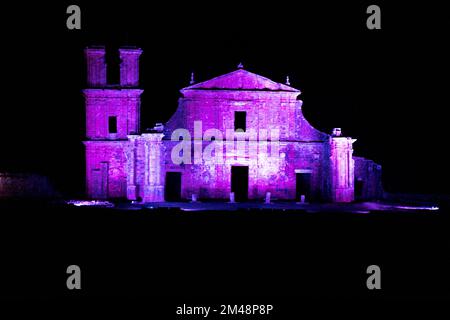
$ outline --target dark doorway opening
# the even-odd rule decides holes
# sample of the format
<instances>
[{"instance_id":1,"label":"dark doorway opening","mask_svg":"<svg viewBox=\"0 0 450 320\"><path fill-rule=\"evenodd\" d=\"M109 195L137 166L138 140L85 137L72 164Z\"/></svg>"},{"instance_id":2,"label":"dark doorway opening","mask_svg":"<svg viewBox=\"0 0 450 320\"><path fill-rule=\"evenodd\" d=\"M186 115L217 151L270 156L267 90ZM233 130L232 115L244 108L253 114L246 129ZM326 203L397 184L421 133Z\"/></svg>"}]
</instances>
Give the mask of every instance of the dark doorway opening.
<instances>
[{"instance_id":1,"label":"dark doorway opening","mask_svg":"<svg viewBox=\"0 0 450 320\"><path fill-rule=\"evenodd\" d=\"M248 200L248 166L232 166L231 171L231 191L235 193L235 201L240 202Z\"/></svg>"},{"instance_id":2,"label":"dark doorway opening","mask_svg":"<svg viewBox=\"0 0 450 320\"><path fill-rule=\"evenodd\" d=\"M311 173L296 173L296 200L300 200L302 194L303 195L304 195L306 201L310 201L311 193Z\"/></svg>"},{"instance_id":3,"label":"dark doorway opening","mask_svg":"<svg viewBox=\"0 0 450 320\"><path fill-rule=\"evenodd\" d=\"M355 182L355 199L361 199L363 194L364 181L359 179L356 179Z\"/></svg>"},{"instance_id":4,"label":"dark doorway opening","mask_svg":"<svg viewBox=\"0 0 450 320\"><path fill-rule=\"evenodd\" d=\"M174 202L175 201L181 201L181 172L166 172L165 189L165 200Z\"/></svg>"}]
</instances>

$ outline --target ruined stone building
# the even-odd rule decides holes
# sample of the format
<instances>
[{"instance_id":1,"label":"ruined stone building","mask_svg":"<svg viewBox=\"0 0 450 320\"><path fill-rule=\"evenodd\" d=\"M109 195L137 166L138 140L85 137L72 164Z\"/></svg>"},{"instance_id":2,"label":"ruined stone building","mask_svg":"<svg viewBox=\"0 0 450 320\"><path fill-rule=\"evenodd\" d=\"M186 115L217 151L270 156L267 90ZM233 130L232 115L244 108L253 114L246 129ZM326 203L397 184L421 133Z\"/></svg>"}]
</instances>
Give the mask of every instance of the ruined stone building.
<instances>
[{"instance_id":1,"label":"ruined stone building","mask_svg":"<svg viewBox=\"0 0 450 320\"><path fill-rule=\"evenodd\" d=\"M193 194L200 199L229 199L230 192L234 192L237 202L249 199L262 200L269 191L273 199L286 200L298 200L303 194L308 201L350 202L356 199L368 199L381 197L381 167L372 161L353 156L354 139L342 135L340 129L334 129L331 135L321 132L312 127L303 116L299 90L287 84L281 84L246 70L240 65L236 70L204 82L194 83L193 78L190 86L182 89L177 110L167 123L158 125L152 130L140 130L140 97L143 91L139 86L139 60L142 50L137 48L120 48L120 85L107 85L105 51L103 47L85 48L88 88L83 91L86 105L86 173L87 195L94 199L122 198L147 202L170 201L191 198ZM207 151L218 159L211 161L202 156ZM190 133L190 138L180 134L180 129ZM184 161L174 161L174 157L184 156ZM242 149L232 147L244 141Z\"/></svg>"}]
</instances>

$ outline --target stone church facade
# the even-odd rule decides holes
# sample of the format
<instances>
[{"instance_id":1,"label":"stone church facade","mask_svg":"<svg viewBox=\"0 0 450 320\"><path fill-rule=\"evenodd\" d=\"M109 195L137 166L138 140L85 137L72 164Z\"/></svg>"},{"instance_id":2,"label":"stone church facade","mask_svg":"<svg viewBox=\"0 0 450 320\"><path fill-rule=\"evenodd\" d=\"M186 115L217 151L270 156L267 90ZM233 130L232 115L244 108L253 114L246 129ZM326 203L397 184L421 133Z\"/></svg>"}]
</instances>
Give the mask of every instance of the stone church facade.
<instances>
[{"instance_id":1,"label":"stone church facade","mask_svg":"<svg viewBox=\"0 0 450 320\"><path fill-rule=\"evenodd\" d=\"M122 198L147 202L176 201L196 197L200 199L228 199L233 191L237 201L262 200L269 191L273 199L298 201L303 195L307 201L350 202L356 200L373 199L382 197L381 167L370 160L353 156L353 145L356 140L342 135L340 129L334 129L332 134L327 134L314 129L303 116L299 90L250 72L239 66L237 70L204 82L194 83L182 89L177 111L165 124L158 124L154 129L143 132L140 128L140 97L143 92L139 87L139 60L142 50L128 47L119 49L120 59L120 85L107 85L105 54L104 47L90 47L85 49L88 88L83 90L86 107L86 174L87 196L95 199ZM214 161L209 160L203 155L213 149ZM183 161L173 161L181 157Z\"/></svg>"}]
</instances>

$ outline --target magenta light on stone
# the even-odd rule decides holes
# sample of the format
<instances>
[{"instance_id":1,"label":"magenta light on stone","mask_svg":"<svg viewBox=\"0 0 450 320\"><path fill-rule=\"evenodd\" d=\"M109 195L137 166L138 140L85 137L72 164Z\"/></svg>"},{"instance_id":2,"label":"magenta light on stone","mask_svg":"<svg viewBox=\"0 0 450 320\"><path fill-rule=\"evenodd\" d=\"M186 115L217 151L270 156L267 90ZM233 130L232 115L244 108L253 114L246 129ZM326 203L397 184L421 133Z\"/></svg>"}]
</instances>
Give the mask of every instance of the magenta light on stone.
<instances>
[{"instance_id":1,"label":"magenta light on stone","mask_svg":"<svg viewBox=\"0 0 450 320\"><path fill-rule=\"evenodd\" d=\"M319 131L312 127L303 116L299 90L250 72L240 66L237 70L201 83L195 83L192 76L190 86L182 89L177 110L165 125L159 124L152 130L143 133L140 129L140 97L143 91L139 87L139 60L142 50L135 48L120 48L120 85L108 85L106 79L105 49L101 47L86 48L88 88L83 91L86 103L86 171L87 193L92 199L124 198L146 202L155 202L185 199L230 199L230 193L234 192L237 200L256 199L263 201L269 191L272 200L299 200L304 196L308 201L350 202L356 199L373 199L382 196L381 167L372 161L353 156L353 144L356 140L342 135L340 129L336 128L331 135ZM172 160L174 151L181 156L191 154L193 160L177 163ZM178 138L179 128L188 132L192 141ZM209 161L202 156L209 153L217 157L222 157L222 161ZM278 132L275 139L269 132ZM231 139L227 133L232 132Z\"/></svg>"}]
</instances>

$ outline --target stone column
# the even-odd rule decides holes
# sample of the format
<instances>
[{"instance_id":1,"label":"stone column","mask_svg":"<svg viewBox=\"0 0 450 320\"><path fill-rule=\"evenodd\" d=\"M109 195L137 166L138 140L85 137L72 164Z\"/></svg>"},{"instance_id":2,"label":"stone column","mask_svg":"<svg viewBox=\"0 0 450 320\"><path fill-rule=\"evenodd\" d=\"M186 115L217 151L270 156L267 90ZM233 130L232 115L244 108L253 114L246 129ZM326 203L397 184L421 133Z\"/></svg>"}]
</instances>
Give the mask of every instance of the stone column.
<instances>
[{"instance_id":1,"label":"stone column","mask_svg":"<svg viewBox=\"0 0 450 320\"><path fill-rule=\"evenodd\" d=\"M147 134L142 134L144 141L145 158L144 159L145 163L144 170L144 202L160 202L164 201L164 188L161 177L163 169L162 152L163 145L162 143L163 133L149 133Z\"/></svg>"},{"instance_id":2,"label":"stone column","mask_svg":"<svg viewBox=\"0 0 450 320\"><path fill-rule=\"evenodd\" d=\"M87 82L89 87L104 87L106 84L106 65L105 56L106 52L104 47L89 47L85 49L85 53L87 64Z\"/></svg>"},{"instance_id":3,"label":"stone column","mask_svg":"<svg viewBox=\"0 0 450 320\"><path fill-rule=\"evenodd\" d=\"M138 192L136 184L136 140L138 136L131 135L128 136L129 142L125 149L126 164L127 182L127 200L136 200L137 198Z\"/></svg>"},{"instance_id":4,"label":"stone column","mask_svg":"<svg viewBox=\"0 0 450 320\"><path fill-rule=\"evenodd\" d=\"M350 202L354 201L354 161L352 156L353 150L352 145L356 140L349 137L333 136L330 140L331 157L330 158L331 182L331 197L333 202Z\"/></svg>"},{"instance_id":5,"label":"stone column","mask_svg":"<svg viewBox=\"0 0 450 320\"><path fill-rule=\"evenodd\" d=\"M126 87L135 87L139 85L139 58L142 53L142 50L138 48L120 48L119 52L121 60L120 69L120 85Z\"/></svg>"}]
</instances>

